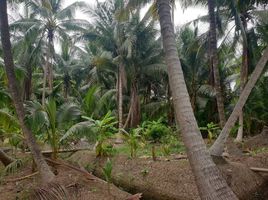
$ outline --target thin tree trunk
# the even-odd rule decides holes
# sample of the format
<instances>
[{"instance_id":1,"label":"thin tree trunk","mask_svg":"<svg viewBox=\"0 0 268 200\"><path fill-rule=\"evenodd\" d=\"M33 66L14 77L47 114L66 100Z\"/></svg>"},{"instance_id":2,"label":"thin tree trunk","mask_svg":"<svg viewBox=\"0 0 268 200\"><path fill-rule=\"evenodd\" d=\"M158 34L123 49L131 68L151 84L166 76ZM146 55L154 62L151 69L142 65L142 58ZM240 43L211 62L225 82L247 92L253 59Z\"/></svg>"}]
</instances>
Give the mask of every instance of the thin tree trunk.
<instances>
[{"instance_id":1,"label":"thin tree trunk","mask_svg":"<svg viewBox=\"0 0 268 200\"><path fill-rule=\"evenodd\" d=\"M262 56L257 64L248 81L239 97L238 101L235 106L231 114L226 123L219 136L210 149L211 156L212 155L217 156L221 156L224 150L225 145L230 132L235 123L236 123L237 119L242 112L242 110L249 96L257 81L261 75L266 64L268 60L268 46L264 51Z\"/></svg>"},{"instance_id":2,"label":"thin tree trunk","mask_svg":"<svg viewBox=\"0 0 268 200\"><path fill-rule=\"evenodd\" d=\"M218 64L217 47L216 25L215 8L215 0L208 0L209 16L210 25L209 38L209 48L210 62L212 66L211 69L213 70L214 82L214 87L216 94L217 107L219 116L220 124L221 127L223 127L226 121L224 109L224 102L220 80L219 68Z\"/></svg>"},{"instance_id":3,"label":"thin tree trunk","mask_svg":"<svg viewBox=\"0 0 268 200\"><path fill-rule=\"evenodd\" d=\"M48 48L47 65L47 71L48 75L47 76L48 80L48 84L49 90L51 93L53 90L53 56L54 46L53 41L54 35L53 31L49 30L48 33Z\"/></svg>"},{"instance_id":4,"label":"thin tree trunk","mask_svg":"<svg viewBox=\"0 0 268 200\"><path fill-rule=\"evenodd\" d=\"M138 80L134 80L132 83L131 88L131 108L132 106L131 113L131 118L130 125L132 128L137 127L140 123L140 102L138 94L137 81Z\"/></svg>"},{"instance_id":5,"label":"thin tree trunk","mask_svg":"<svg viewBox=\"0 0 268 200\"><path fill-rule=\"evenodd\" d=\"M130 106L126 121L125 122L123 128L124 129L128 127L130 121L132 110L132 104L131 103L132 99L130 102Z\"/></svg>"},{"instance_id":6,"label":"thin tree trunk","mask_svg":"<svg viewBox=\"0 0 268 200\"><path fill-rule=\"evenodd\" d=\"M27 101L31 99L32 85L32 68L29 64L29 66L27 66L27 77L25 78L24 85L24 99L27 100Z\"/></svg>"},{"instance_id":7,"label":"thin tree trunk","mask_svg":"<svg viewBox=\"0 0 268 200\"><path fill-rule=\"evenodd\" d=\"M118 72L118 126L119 132L116 137L116 143L120 143L119 144L123 142L121 137L123 125L123 76L123 66L120 62Z\"/></svg>"},{"instance_id":8,"label":"thin tree trunk","mask_svg":"<svg viewBox=\"0 0 268 200\"><path fill-rule=\"evenodd\" d=\"M34 138L32 133L25 124L24 121L25 114L22 99L20 97L14 70L14 65L11 48L10 36L8 23L7 10L7 4L6 0L0 0L0 17L1 37L3 49L4 60L6 72L7 75L9 88L12 98L21 127L26 139L28 145L32 153L43 182L47 182L51 181L54 177L54 175L47 164L43 157L37 144Z\"/></svg>"},{"instance_id":9,"label":"thin tree trunk","mask_svg":"<svg viewBox=\"0 0 268 200\"><path fill-rule=\"evenodd\" d=\"M47 65L43 67L43 84L42 88L43 86L42 91L42 105L44 108L45 104L46 92L46 87L47 73Z\"/></svg>"},{"instance_id":10,"label":"thin tree trunk","mask_svg":"<svg viewBox=\"0 0 268 200\"><path fill-rule=\"evenodd\" d=\"M248 73L248 54L247 39L246 34L243 38L243 48L242 59L242 63L240 73L240 93L242 92L244 88L247 81ZM243 112L243 108L242 111L239 117L239 127L236 139L234 140L237 142L242 142L243 138L243 129L244 125ZM241 29L244 29L241 32L245 34L247 27L247 22L244 16L242 21L243 21Z\"/></svg>"},{"instance_id":11,"label":"thin tree trunk","mask_svg":"<svg viewBox=\"0 0 268 200\"><path fill-rule=\"evenodd\" d=\"M6 166L13 162L14 160L14 159L7 155L4 151L0 149L0 160L4 165L5 166Z\"/></svg>"},{"instance_id":12,"label":"thin tree trunk","mask_svg":"<svg viewBox=\"0 0 268 200\"><path fill-rule=\"evenodd\" d=\"M161 33L163 41L163 45L165 53L165 59L168 69L169 81L172 93L175 110L176 119L179 125L191 167L193 171L200 196L202 200L214 200L218 199L227 200L236 200L238 199L229 187L211 158L204 142L199 129L192 109L189 96L184 79L183 73L178 55L176 44L174 31L171 19L171 14L169 1L165 0L157 0L158 8L158 12L160 20Z\"/></svg>"}]
</instances>

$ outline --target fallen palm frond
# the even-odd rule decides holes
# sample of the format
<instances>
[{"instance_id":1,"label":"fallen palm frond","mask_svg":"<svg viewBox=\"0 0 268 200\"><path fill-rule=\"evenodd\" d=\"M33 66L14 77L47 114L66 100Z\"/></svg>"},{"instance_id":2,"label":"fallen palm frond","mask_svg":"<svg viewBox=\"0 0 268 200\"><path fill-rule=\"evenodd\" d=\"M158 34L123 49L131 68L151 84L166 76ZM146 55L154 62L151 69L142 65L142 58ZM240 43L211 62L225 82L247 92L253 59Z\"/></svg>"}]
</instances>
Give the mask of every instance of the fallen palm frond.
<instances>
[{"instance_id":1,"label":"fallen palm frond","mask_svg":"<svg viewBox=\"0 0 268 200\"><path fill-rule=\"evenodd\" d=\"M46 161L51 163L55 165L60 165L64 167L66 167L70 169L72 169L81 173L84 175L86 175L87 179L92 180L96 180L96 178L90 173L85 170L79 168L69 164L58 161L53 160L48 158L46 158Z\"/></svg>"},{"instance_id":2,"label":"fallen palm frond","mask_svg":"<svg viewBox=\"0 0 268 200\"><path fill-rule=\"evenodd\" d=\"M40 172L34 172L34 173L21 177L13 179L8 179L4 181L8 182L13 182L20 181L25 179L30 178L38 174Z\"/></svg>"},{"instance_id":3,"label":"fallen palm frond","mask_svg":"<svg viewBox=\"0 0 268 200\"><path fill-rule=\"evenodd\" d=\"M71 198L71 195L69 195L68 190L63 186L59 184L55 183L50 183L46 186L41 188L35 189L33 194L31 198L33 200L74 200L74 198Z\"/></svg>"},{"instance_id":4,"label":"fallen palm frond","mask_svg":"<svg viewBox=\"0 0 268 200\"><path fill-rule=\"evenodd\" d=\"M5 175L10 174L14 174L18 169L19 168L23 165L22 161L21 159L17 159L15 160L5 167L4 174Z\"/></svg>"}]
</instances>

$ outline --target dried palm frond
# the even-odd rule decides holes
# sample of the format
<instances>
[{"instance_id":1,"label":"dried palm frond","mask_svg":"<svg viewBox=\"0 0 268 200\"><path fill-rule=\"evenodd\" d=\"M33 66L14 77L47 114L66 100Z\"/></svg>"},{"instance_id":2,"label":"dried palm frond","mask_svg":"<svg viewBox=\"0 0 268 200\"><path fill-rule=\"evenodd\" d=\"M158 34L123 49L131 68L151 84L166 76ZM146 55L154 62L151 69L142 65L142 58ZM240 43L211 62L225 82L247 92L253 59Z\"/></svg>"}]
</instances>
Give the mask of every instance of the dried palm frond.
<instances>
[{"instance_id":1,"label":"dried palm frond","mask_svg":"<svg viewBox=\"0 0 268 200\"><path fill-rule=\"evenodd\" d=\"M63 186L57 183L50 183L46 186L41 188L35 189L31 199L34 200L73 200L70 196L66 188Z\"/></svg>"},{"instance_id":2,"label":"dried palm frond","mask_svg":"<svg viewBox=\"0 0 268 200\"><path fill-rule=\"evenodd\" d=\"M18 168L20 168L23 164L23 163L21 159L17 159L13 161L13 162L6 166L4 171L4 175L11 174L15 174L13 173L17 172Z\"/></svg>"}]
</instances>

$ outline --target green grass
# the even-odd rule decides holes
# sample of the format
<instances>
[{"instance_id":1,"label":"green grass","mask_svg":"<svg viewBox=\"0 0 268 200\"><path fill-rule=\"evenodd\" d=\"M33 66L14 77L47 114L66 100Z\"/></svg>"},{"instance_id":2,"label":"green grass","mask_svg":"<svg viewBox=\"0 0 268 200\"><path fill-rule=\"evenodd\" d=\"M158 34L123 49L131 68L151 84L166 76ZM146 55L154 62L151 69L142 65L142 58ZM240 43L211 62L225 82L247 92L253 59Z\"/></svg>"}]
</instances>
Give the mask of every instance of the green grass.
<instances>
[{"instance_id":1,"label":"green grass","mask_svg":"<svg viewBox=\"0 0 268 200\"><path fill-rule=\"evenodd\" d=\"M146 156L151 156L151 152L152 144L147 144L145 145L140 145L142 146L137 149L137 157ZM178 142L177 144L173 145L172 145L168 148L169 154L177 154L185 152L185 148L182 144ZM127 144L123 144L122 146L116 148L116 150L118 154L130 156L130 148ZM167 155L163 150L163 145L156 145L156 155L159 156L167 156Z\"/></svg>"}]
</instances>

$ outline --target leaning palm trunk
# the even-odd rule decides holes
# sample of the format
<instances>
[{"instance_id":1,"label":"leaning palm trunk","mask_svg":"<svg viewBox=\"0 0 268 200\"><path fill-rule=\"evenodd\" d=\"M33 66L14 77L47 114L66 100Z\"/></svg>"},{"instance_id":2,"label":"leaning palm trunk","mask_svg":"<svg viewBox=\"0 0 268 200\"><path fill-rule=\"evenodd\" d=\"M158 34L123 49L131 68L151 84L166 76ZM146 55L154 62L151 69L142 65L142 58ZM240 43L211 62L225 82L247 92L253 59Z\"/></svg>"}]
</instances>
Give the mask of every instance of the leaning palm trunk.
<instances>
[{"instance_id":1,"label":"leaning palm trunk","mask_svg":"<svg viewBox=\"0 0 268 200\"><path fill-rule=\"evenodd\" d=\"M247 60L248 56L247 55L247 49L244 44L243 49L243 60L241 68L240 77L240 90L243 91L245 84L247 80L248 69ZM239 117L239 127L236 139L235 141L238 142L242 142L243 138L243 128L244 124L243 113L243 108Z\"/></svg>"},{"instance_id":2,"label":"leaning palm trunk","mask_svg":"<svg viewBox=\"0 0 268 200\"><path fill-rule=\"evenodd\" d=\"M14 159L7 155L4 151L0 149L0 160L4 165L5 166L6 166L13 162L14 160Z\"/></svg>"},{"instance_id":3,"label":"leaning palm trunk","mask_svg":"<svg viewBox=\"0 0 268 200\"><path fill-rule=\"evenodd\" d=\"M186 147L188 158L194 174L201 199L212 200L218 199L227 200L237 200L236 196L228 186L217 167L213 162L206 147L197 124L191 105L189 96L184 79L183 73L178 55L176 44L174 31L171 19L170 8L170 2L166 0L157 0L158 8L158 12L160 20L161 32L165 54L165 60L168 67L168 71L169 81L173 98L173 102L175 109L175 115L181 131L183 140Z\"/></svg>"},{"instance_id":4,"label":"leaning palm trunk","mask_svg":"<svg viewBox=\"0 0 268 200\"><path fill-rule=\"evenodd\" d=\"M264 51L264 52L261 58L257 64L255 68L243 90L233 110L224 127L219 136L215 142L210 149L211 156L212 155L217 156L221 156L224 150L225 145L230 132L235 123L236 123L237 119L242 112L242 110L252 90L263 71L264 68L268 60L268 46Z\"/></svg>"},{"instance_id":5,"label":"leaning palm trunk","mask_svg":"<svg viewBox=\"0 0 268 200\"><path fill-rule=\"evenodd\" d=\"M247 22L245 18L245 16L243 16L243 24L241 21L242 27L241 26L242 31L241 31L244 36L243 37L243 48L242 59L242 63L240 73L240 92L242 92L244 88L247 81L248 73L248 54L247 39L246 32L245 34L247 27ZM243 138L243 128L244 124L243 113L243 108L242 111L239 117L239 127L236 139L235 141L238 142L242 142Z\"/></svg>"},{"instance_id":6,"label":"leaning palm trunk","mask_svg":"<svg viewBox=\"0 0 268 200\"><path fill-rule=\"evenodd\" d=\"M215 6L215 0L208 0L209 16L210 25L209 38L209 49L210 61L211 67L209 68L213 71L214 83L214 87L216 94L216 98L218 113L219 114L220 126L223 127L226 121L224 109L224 102L223 98L221 85L220 80L219 68L218 64L217 45L216 27L216 23L215 10L214 12Z\"/></svg>"},{"instance_id":7,"label":"leaning palm trunk","mask_svg":"<svg viewBox=\"0 0 268 200\"><path fill-rule=\"evenodd\" d=\"M28 145L32 153L43 182L51 181L54 177L54 175L45 161L37 144L34 138L32 133L25 124L24 121L25 116L23 104L17 85L17 81L15 75L14 64L11 49L10 35L9 31L7 13L7 4L6 0L0 0L0 23L1 37L3 49L5 67L8 80L9 90L11 94L16 111L19 121L22 130L25 136Z\"/></svg>"}]
</instances>

